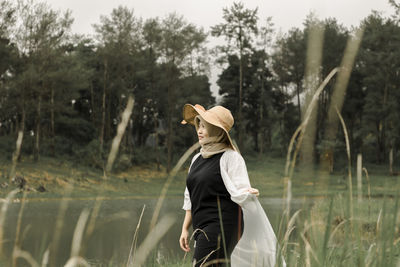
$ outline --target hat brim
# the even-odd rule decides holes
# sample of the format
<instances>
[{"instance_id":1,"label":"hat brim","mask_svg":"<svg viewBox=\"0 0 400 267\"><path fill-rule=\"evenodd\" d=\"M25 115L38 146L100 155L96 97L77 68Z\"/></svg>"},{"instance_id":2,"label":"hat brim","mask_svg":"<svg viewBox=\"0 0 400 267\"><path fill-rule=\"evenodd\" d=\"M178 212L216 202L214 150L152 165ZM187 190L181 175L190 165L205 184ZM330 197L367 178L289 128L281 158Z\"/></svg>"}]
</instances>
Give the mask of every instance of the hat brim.
<instances>
[{"instance_id":1,"label":"hat brim","mask_svg":"<svg viewBox=\"0 0 400 267\"><path fill-rule=\"evenodd\" d=\"M195 121L194 120L197 115L199 115L207 122L222 129L226 134L228 138L230 146L233 150L238 151L231 138L228 131L217 121L219 120L212 115L214 114L207 113L203 106L197 104L193 106L193 105L189 104L185 104L183 108L183 119L181 123L184 124L190 123L189 124L195 125Z\"/></svg>"}]
</instances>

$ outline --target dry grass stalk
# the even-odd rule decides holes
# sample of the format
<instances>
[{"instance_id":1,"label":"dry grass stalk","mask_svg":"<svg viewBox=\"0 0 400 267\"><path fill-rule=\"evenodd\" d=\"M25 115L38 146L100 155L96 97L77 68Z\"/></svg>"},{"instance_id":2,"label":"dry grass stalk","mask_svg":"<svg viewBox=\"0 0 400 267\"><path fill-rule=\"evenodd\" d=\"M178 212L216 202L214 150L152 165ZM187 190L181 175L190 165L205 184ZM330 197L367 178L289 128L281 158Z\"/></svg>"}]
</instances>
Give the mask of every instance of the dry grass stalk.
<instances>
[{"instance_id":1,"label":"dry grass stalk","mask_svg":"<svg viewBox=\"0 0 400 267\"><path fill-rule=\"evenodd\" d=\"M198 232L202 232L205 236L208 241L209 241L209 238L205 231L201 230L203 229L197 228L193 231L193 232L190 238L189 239L189 244L190 246L190 241L193 239L194 235ZM183 259L184 262L186 258L186 257L188 253L189 252L185 252Z\"/></svg>"},{"instance_id":2,"label":"dry grass stalk","mask_svg":"<svg viewBox=\"0 0 400 267\"><path fill-rule=\"evenodd\" d=\"M357 200L359 204L361 203L362 199L362 156L363 155L359 154L357 156Z\"/></svg>"},{"instance_id":3,"label":"dry grass stalk","mask_svg":"<svg viewBox=\"0 0 400 267\"><path fill-rule=\"evenodd\" d=\"M131 263L135 255L137 243L138 233L139 227L140 229L141 222L144 212L146 205L143 205L142 211L137 225L135 231L133 238L132 243L130 250L128 259L127 264L126 266L128 267Z\"/></svg>"},{"instance_id":4,"label":"dry grass stalk","mask_svg":"<svg viewBox=\"0 0 400 267\"><path fill-rule=\"evenodd\" d=\"M371 205L371 191L370 184L369 175L367 170L364 166L362 170L364 171L364 172L366 176L367 183L368 193L368 216L370 215Z\"/></svg>"},{"instance_id":5,"label":"dry grass stalk","mask_svg":"<svg viewBox=\"0 0 400 267\"><path fill-rule=\"evenodd\" d=\"M304 229L301 233L300 235L305 245L306 253L306 266L311 266L311 260L310 255L313 257L318 264L319 267L320 263L317 254L312 248L311 244L310 244L309 240L311 240L312 235L312 231L306 237L306 233L310 231L309 230L313 230L313 227L317 225L325 226L325 223L322 221L318 221L320 220L311 223L308 223L306 220L304 223Z\"/></svg>"},{"instance_id":6,"label":"dry grass stalk","mask_svg":"<svg viewBox=\"0 0 400 267\"><path fill-rule=\"evenodd\" d=\"M70 258L64 266L65 267L71 267L82 266L82 265L86 267L90 267L90 265L84 258L77 256L75 257Z\"/></svg>"},{"instance_id":7,"label":"dry grass stalk","mask_svg":"<svg viewBox=\"0 0 400 267\"><path fill-rule=\"evenodd\" d=\"M327 122L325 132L325 139L333 142L336 138L338 125L338 119L336 113L336 109L341 110L343 105L350 76L353 68L354 62L360 46L364 30L363 28L358 28L352 38L349 39L347 43L340 67L340 71L339 73L332 92L330 104L328 109L327 118Z\"/></svg>"},{"instance_id":8,"label":"dry grass stalk","mask_svg":"<svg viewBox=\"0 0 400 267\"><path fill-rule=\"evenodd\" d=\"M288 150L285 171L285 179L287 183L286 202L286 215L289 221L291 195L291 181L293 174L297 156L302 143L303 137L312 112L318 101L319 96L322 91L329 82L334 75L338 72L339 68L334 68L328 75L316 91L305 113L304 119L300 125L296 130L291 139ZM295 139L299 136L293 156L291 156L294 145Z\"/></svg>"},{"instance_id":9,"label":"dry grass stalk","mask_svg":"<svg viewBox=\"0 0 400 267\"><path fill-rule=\"evenodd\" d=\"M63 226L65 214L68 207L68 205L69 197L73 189L72 185L68 185L66 189L66 192L60 204L60 206L56 221L53 237L51 244L50 251L51 251L50 255L50 259L49 263L51 267L56 265L56 260L59 242L60 239Z\"/></svg>"},{"instance_id":10,"label":"dry grass stalk","mask_svg":"<svg viewBox=\"0 0 400 267\"><path fill-rule=\"evenodd\" d=\"M162 205L169 187L172 182L172 181L181 167L187 159L194 151L200 147L200 144L197 142L191 146L181 157L175 166L172 170L165 183L162 189L156 205L153 214L150 225L150 229L152 229L155 225L157 221Z\"/></svg>"},{"instance_id":11,"label":"dry grass stalk","mask_svg":"<svg viewBox=\"0 0 400 267\"><path fill-rule=\"evenodd\" d=\"M211 265L212 263L207 262L207 259L213 254L221 248L219 246L217 249L213 250L202 259L198 260L203 262L201 263L200 267L203 267ZM224 261L226 260L224 259L223 259Z\"/></svg>"},{"instance_id":12,"label":"dry grass stalk","mask_svg":"<svg viewBox=\"0 0 400 267\"><path fill-rule=\"evenodd\" d=\"M194 238L195 233L200 232L202 232L205 236L208 241L209 241L209 238L205 231L199 228L196 228L193 232L189 240L189 241L192 240L193 236Z\"/></svg>"},{"instance_id":13,"label":"dry grass stalk","mask_svg":"<svg viewBox=\"0 0 400 267\"><path fill-rule=\"evenodd\" d=\"M315 93L321 80L321 66L323 51L324 36L325 28L319 20L313 20L310 24L307 45L306 61L304 81L304 87L306 88L305 95L305 104L302 110L302 121L304 118L306 109L304 107L308 107L312 99L312 97ZM302 131L308 132L304 137L300 152L302 156L301 159L307 166L314 161L313 157L314 153L314 142L315 142L318 105L316 105L310 114L308 119L309 121ZM307 171L310 171L309 167Z\"/></svg>"},{"instance_id":14,"label":"dry grass stalk","mask_svg":"<svg viewBox=\"0 0 400 267\"><path fill-rule=\"evenodd\" d=\"M26 192L24 192L23 197L21 201L21 206L19 212L17 221L16 236L15 238L13 251L14 251L18 248L20 248L20 232L21 228L22 216L24 210L25 204ZM13 267L16 266L16 259L17 258L13 257L12 264ZM14 256L14 253L13 254Z\"/></svg>"},{"instance_id":15,"label":"dry grass stalk","mask_svg":"<svg viewBox=\"0 0 400 267\"><path fill-rule=\"evenodd\" d=\"M298 210L293 214L288 223L287 229L284 235L281 253L282 255L286 252L287 248L287 246L289 243L289 239L290 235L296 227L294 225L295 221L299 214L300 214L301 210Z\"/></svg>"},{"instance_id":16,"label":"dry grass stalk","mask_svg":"<svg viewBox=\"0 0 400 267\"><path fill-rule=\"evenodd\" d=\"M113 138L111 149L108 158L106 168L106 174L108 174L112 169L113 164L118 153L120 143L124 134L129 121L130 116L131 116L134 105L134 99L132 95L129 95L127 105L125 109L122 114L121 122L118 125L117 131L117 135Z\"/></svg>"},{"instance_id":17,"label":"dry grass stalk","mask_svg":"<svg viewBox=\"0 0 400 267\"><path fill-rule=\"evenodd\" d=\"M339 68L334 68L327 76L319 87L316 91L305 113L305 115L304 119L302 123L299 127L301 127L301 129L298 141L296 145L296 149L293 156L289 177L292 177L297 156L300 147L302 143L303 137L304 139L305 130L310 120L311 116L312 113L315 107L318 102L319 96L325 87L336 73L339 71ZM289 154L292 151L288 151Z\"/></svg>"},{"instance_id":18,"label":"dry grass stalk","mask_svg":"<svg viewBox=\"0 0 400 267\"><path fill-rule=\"evenodd\" d=\"M18 259L16 258L21 258L25 260L33 267L39 267L39 264L37 263L29 252L21 250L18 248L16 248L13 252L13 258Z\"/></svg>"},{"instance_id":19,"label":"dry grass stalk","mask_svg":"<svg viewBox=\"0 0 400 267\"><path fill-rule=\"evenodd\" d=\"M348 220L343 219L345 220L342 221L337 225L336 226L331 233L328 240L328 243L330 243L333 238L338 231Z\"/></svg>"},{"instance_id":20,"label":"dry grass stalk","mask_svg":"<svg viewBox=\"0 0 400 267\"><path fill-rule=\"evenodd\" d=\"M218 195L217 198L217 203L218 209L219 221L221 233L223 244L224 254L226 258L227 253L226 246L225 236L224 232L225 233L223 225L221 208L220 203L220 199Z\"/></svg>"},{"instance_id":21,"label":"dry grass stalk","mask_svg":"<svg viewBox=\"0 0 400 267\"><path fill-rule=\"evenodd\" d=\"M19 132L18 130L18 135L16 143L16 149L12 157L12 164L9 176L10 183L15 176L16 174L16 168L17 164L21 149L23 138L23 132L21 129Z\"/></svg>"},{"instance_id":22,"label":"dry grass stalk","mask_svg":"<svg viewBox=\"0 0 400 267\"><path fill-rule=\"evenodd\" d=\"M77 225L76 225L72 241L71 252L71 258L79 256L81 244L82 239L86 223L88 219L89 215L89 211L88 209L84 209L81 213L78 220Z\"/></svg>"},{"instance_id":23,"label":"dry grass stalk","mask_svg":"<svg viewBox=\"0 0 400 267\"><path fill-rule=\"evenodd\" d=\"M306 257L306 266L311 266L311 259L310 254L318 263L318 258L316 254L313 250L310 244L304 234L305 234L304 231L301 235L301 237L304 243L305 243Z\"/></svg>"},{"instance_id":24,"label":"dry grass stalk","mask_svg":"<svg viewBox=\"0 0 400 267\"><path fill-rule=\"evenodd\" d=\"M353 195L352 188L352 182L351 163L351 155L349 139L347 129L344 121L338 109L336 107L336 111L342 125L343 130L345 138L346 145L346 149L348 161L348 176L349 196L349 202L350 218L353 218L353 198L352 193Z\"/></svg>"},{"instance_id":25,"label":"dry grass stalk","mask_svg":"<svg viewBox=\"0 0 400 267\"><path fill-rule=\"evenodd\" d=\"M376 257L375 250L372 249L376 246L375 242L374 244L371 244L367 252L367 256L365 258L364 262L366 267L371 266L372 262L375 258Z\"/></svg>"},{"instance_id":26,"label":"dry grass stalk","mask_svg":"<svg viewBox=\"0 0 400 267\"><path fill-rule=\"evenodd\" d=\"M86 229L85 237L88 238L93 232L97 217L99 213L100 209L103 199L102 197L97 196L95 202L88 224L87 228Z\"/></svg>"},{"instance_id":27,"label":"dry grass stalk","mask_svg":"<svg viewBox=\"0 0 400 267\"><path fill-rule=\"evenodd\" d=\"M137 253L136 253L132 263L127 266L132 267L136 267L143 266L150 252L159 241L166 233L172 226L175 223L176 219L173 215L165 215L160 221L149 233L138 249Z\"/></svg>"},{"instance_id":28,"label":"dry grass stalk","mask_svg":"<svg viewBox=\"0 0 400 267\"><path fill-rule=\"evenodd\" d=\"M11 201L19 190L17 189L15 189L8 194L2 206L0 216L0 256L2 256L2 251L4 239L3 241L3 234L4 224L8 207Z\"/></svg>"},{"instance_id":29,"label":"dry grass stalk","mask_svg":"<svg viewBox=\"0 0 400 267\"><path fill-rule=\"evenodd\" d=\"M201 265L199 266L201 267L205 267L210 266L214 264L223 263L229 263L230 261L231 260L223 259L215 259L207 262L205 262ZM212 252L216 251L218 250L215 250Z\"/></svg>"},{"instance_id":30,"label":"dry grass stalk","mask_svg":"<svg viewBox=\"0 0 400 267\"><path fill-rule=\"evenodd\" d=\"M46 267L48 265L49 259L49 252L50 252L49 248L47 248L43 255L42 262L41 266L44 267Z\"/></svg>"},{"instance_id":31,"label":"dry grass stalk","mask_svg":"<svg viewBox=\"0 0 400 267\"><path fill-rule=\"evenodd\" d=\"M382 209L380 209L377 220L376 227L376 233L379 233L380 232L380 228L382 223Z\"/></svg>"}]
</instances>

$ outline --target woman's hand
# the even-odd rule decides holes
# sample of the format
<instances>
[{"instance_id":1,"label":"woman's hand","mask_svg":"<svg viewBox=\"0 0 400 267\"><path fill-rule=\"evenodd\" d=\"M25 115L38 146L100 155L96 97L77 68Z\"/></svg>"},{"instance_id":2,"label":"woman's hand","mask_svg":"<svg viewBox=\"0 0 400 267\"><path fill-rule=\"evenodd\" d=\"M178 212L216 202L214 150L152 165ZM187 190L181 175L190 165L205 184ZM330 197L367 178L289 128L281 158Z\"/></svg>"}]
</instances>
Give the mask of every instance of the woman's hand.
<instances>
[{"instance_id":1,"label":"woman's hand","mask_svg":"<svg viewBox=\"0 0 400 267\"><path fill-rule=\"evenodd\" d=\"M247 191L252 194L256 195L258 197L259 196L259 192L258 189L252 188L248 188Z\"/></svg>"},{"instance_id":2,"label":"woman's hand","mask_svg":"<svg viewBox=\"0 0 400 267\"><path fill-rule=\"evenodd\" d=\"M190 251L189 242L189 234L188 230L183 229L179 240L180 246L183 251L188 252Z\"/></svg>"}]
</instances>

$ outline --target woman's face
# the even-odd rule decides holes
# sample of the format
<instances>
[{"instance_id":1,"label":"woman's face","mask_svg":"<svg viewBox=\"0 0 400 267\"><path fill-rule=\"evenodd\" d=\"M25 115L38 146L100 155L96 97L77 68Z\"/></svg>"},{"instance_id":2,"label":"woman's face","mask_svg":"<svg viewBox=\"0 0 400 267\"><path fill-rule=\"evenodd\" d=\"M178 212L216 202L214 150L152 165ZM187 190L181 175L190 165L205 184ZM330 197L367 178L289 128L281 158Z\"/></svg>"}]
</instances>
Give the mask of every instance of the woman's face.
<instances>
[{"instance_id":1,"label":"woman's face","mask_svg":"<svg viewBox=\"0 0 400 267\"><path fill-rule=\"evenodd\" d=\"M200 145L202 145L206 137L207 139L209 136L207 129L205 126L204 121L203 123L200 119L197 131L197 133Z\"/></svg>"}]
</instances>

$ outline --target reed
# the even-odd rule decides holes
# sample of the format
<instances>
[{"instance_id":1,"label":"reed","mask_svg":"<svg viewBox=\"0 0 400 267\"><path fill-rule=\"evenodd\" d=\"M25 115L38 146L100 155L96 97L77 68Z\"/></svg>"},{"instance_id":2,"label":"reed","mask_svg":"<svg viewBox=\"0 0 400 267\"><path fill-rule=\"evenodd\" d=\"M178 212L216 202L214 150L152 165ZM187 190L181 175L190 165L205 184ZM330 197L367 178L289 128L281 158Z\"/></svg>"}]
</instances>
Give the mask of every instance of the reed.
<instances>
[{"instance_id":1,"label":"reed","mask_svg":"<svg viewBox=\"0 0 400 267\"><path fill-rule=\"evenodd\" d=\"M64 266L65 267L74 267L78 266L91 267L89 263L83 258L78 256L73 256L75 257L71 257Z\"/></svg>"},{"instance_id":2,"label":"reed","mask_svg":"<svg viewBox=\"0 0 400 267\"><path fill-rule=\"evenodd\" d=\"M88 209L84 209L81 213L79 217L78 221L76 225L72 241L71 250L71 258L78 257L80 252L81 244L82 239L86 223L88 219L89 215L89 211Z\"/></svg>"},{"instance_id":3,"label":"reed","mask_svg":"<svg viewBox=\"0 0 400 267\"><path fill-rule=\"evenodd\" d=\"M149 233L138 249L138 250L132 263L127 266L132 267L140 267L145 263L147 258L151 251L162 237L171 227L175 222L176 218L171 215L165 215L160 221Z\"/></svg>"},{"instance_id":4,"label":"reed","mask_svg":"<svg viewBox=\"0 0 400 267\"><path fill-rule=\"evenodd\" d=\"M4 225L6 217L7 210L10 203L18 191L18 189L15 189L8 194L2 206L0 213L0 257L4 256L3 255L3 238L4 232L3 234Z\"/></svg>"},{"instance_id":5,"label":"reed","mask_svg":"<svg viewBox=\"0 0 400 267\"><path fill-rule=\"evenodd\" d=\"M332 78L339 70L338 68L334 68L327 76L316 91L311 100L309 106L308 106L303 120L299 127L297 128L290 141L288 150L286 163L285 170L285 180L287 184L286 191L286 212L287 221L289 221L290 208L290 204L292 197L292 191L291 187L293 174L296 163L298 153L302 144L306 128L308 124L312 113L318 101L319 96L322 91ZM291 157L294 143L298 136L296 147Z\"/></svg>"},{"instance_id":6,"label":"reed","mask_svg":"<svg viewBox=\"0 0 400 267\"><path fill-rule=\"evenodd\" d=\"M203 229L198 228L196 229L194 229L190 238L189 239L189 245L190 247L190 242L191 242L194 236L197 232L201 232L205 236L208 241L209 239L209 238L205 231L201 230ZM187 254L189 253L187 252L186 251L183 258L183 262L185 262Z\"/></svg>"},{"instance_id":7,"label":"reed","mask_svg":"<svg viewBox=\"0 0 400 267\"><path fill-rule=\"evenodd\" d=\"M364 166L362 169L366 176L367 185L368 191L368 215L370 215L371 197L371 188L370 184L369 175L367 170Z\"/></svg>"},{"instance_id":8,"label":"reed","mask_svg":"<svg viewBox=\"0 0 400 267\"><path fill-rule=\"evenodd\" d=\"M39 265L35 259L32 256L29 252L18 249L20 248L15 248L15 250L13 252L13 257L14 259L21 258L23 259L31 265L29 266L35 267L39 267Z\"/></svg>"},{"instance_id":9,"label":"reed","mask_svg":"<svg viewBox=\"0 0 400 267\"><path fill-rule=\"evenodd\" d=\"M176 164L169 175L162 189L159 197L154 211L153 214L150 225L150 229L152 229L155 225L157 221L162 205L163 202L166 196L168 190L173 180L183 164L184 164L190 155L201 146L200 145L197 141L196 143L191 146L181 157Z\"/></svg>"},{"instance_id":10,"label":"reed","mask_svg":"<svg viewBox=\"0 0 400 267\"><path fill-rule=\"evenodd\" d=\"M132 95L129 95L126 107L121 116L121 121L118 125L117 129L117 133L112 142L111 150L110 151L107 162L104 174L106 179L107 175L107 174L111 172L113 164L118 153L120 143L124 134L129 121L130 116L131 116L134 105L134 99Z\"/></svg>"},{"instance_id":11,"label":"reed","mask_svg":"<svg viewBox=\"0 0 400 267\"><path fill-rule=\"evenodd\" d=\"M59 212L57 216L53 237L50 247L49 265L54 266L56 261L57 253L61 235L64 222L64 219L68 206L69 197L73 189L73 187L72 186L68 186L66 190L66 193L62 200L60 204Z\"/></svg>"},{"instance_id":12,"label":"reed","mask_svg":"<svg viewBox=\"0 0 400 267\"><path fill-rule=\"evenodd\" d=\"M83 239L86 240L90 239L89 238L93 233L95 228L96 220L98 216L102 202L103 202L103 197L97 196L94 204L93 209L90 215L90 219L89 219ZM81 249L82 253L84 254L87 248L84 242L83 245Z\"/></svg>"},{"instance_id":13,"label":"reed","mask_svg":"<svg viewBox=\"0 0 400 267\"><path fill-rule=\"evenodd\" d=\"M144 212L146 205L143 205L142 211L137 225L135 231L133 238L132 243L130 250L128 259L127 264L126 266L128 267L130 265L134 258L136 250L137 243L138 233L141 223Z\"/></svg>"},{"instance_id":14,"label":"reed","mask_svg":"<svg viewBox=\"0 0 400 267\"><path fill-rule=\"evenodd\" d=\"M13 255L12 265L13 267L16 266L16 257L13 256L16 255L14 252L19 248L20 248L20 234L21 228L22 216L24 209L25 206L26 192L24 192L21 202L21 206L19 212L17 222L17 226L16 235L14 243Z\"/></svg>"},{"instance_id":15,"label":"reed","mask_svg":"<svg viewBox=\"0 0 400 267\"><path fill-rule=\"evenodd\" d=\"M349 205L349 215L350 219L353 218L353 199L352 180L351 161L351 157L350 144L346 125L338 109L336 107L336 111L341 123L343 130L345 138L346 148L348 163L348 177Z\"/></svg>"}]
</instances>

